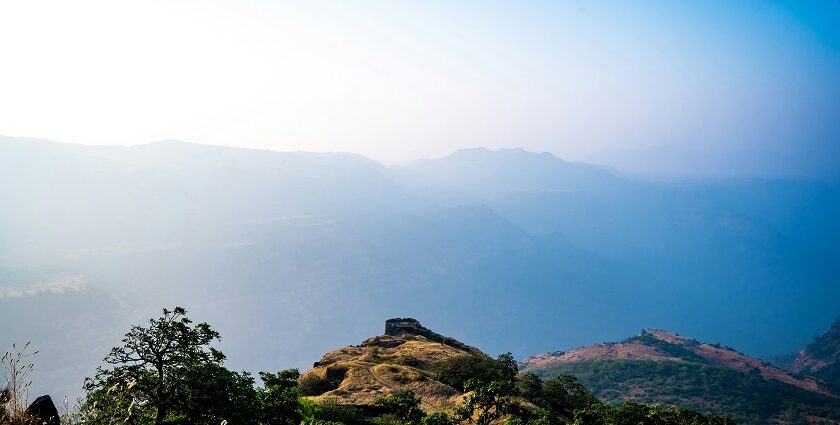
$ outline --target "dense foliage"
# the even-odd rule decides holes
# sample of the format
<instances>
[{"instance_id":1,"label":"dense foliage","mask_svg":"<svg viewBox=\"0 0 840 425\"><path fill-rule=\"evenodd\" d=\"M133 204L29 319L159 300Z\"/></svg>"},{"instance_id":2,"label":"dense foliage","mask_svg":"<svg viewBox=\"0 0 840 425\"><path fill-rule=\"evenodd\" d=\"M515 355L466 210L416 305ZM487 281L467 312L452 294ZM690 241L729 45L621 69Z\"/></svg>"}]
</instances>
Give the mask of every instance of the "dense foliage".
<instances>
[{"instance_id":1,"label":"dense foliage","mask_svg":"<svg viewBox=\"0 0 840 425\"><path fill-rule=\"evenodd\" d=\"M460 391L464 391L467 383L470 379L482 382L490 382L500 380L512 380L518 372L517 364L510 353L500 355L496 360L489 357L466 355L441 362L434 366L435 379Z\"/></svg>"},{"instance_id":2,"label":"dense foliage","mask_svg":"<svg viewBox=\"0 0 840 425\"><path fill-rule=\"evenodd\" d=\"M818 416L840 421L840 400L824 396L773 380L766 380L757 373L747 373L711 365L688 362L669 362L611 360L566 364L539 371L539 376L546 377L567 374L575 375L597 396L609 404L623 403L631 393L634 401L645 403L661 403L701 411L712 411L725 414L741 424L765 424L774 419L782 418L792 423L805 422L805 416Z\"/></svg>"}]
</instances>

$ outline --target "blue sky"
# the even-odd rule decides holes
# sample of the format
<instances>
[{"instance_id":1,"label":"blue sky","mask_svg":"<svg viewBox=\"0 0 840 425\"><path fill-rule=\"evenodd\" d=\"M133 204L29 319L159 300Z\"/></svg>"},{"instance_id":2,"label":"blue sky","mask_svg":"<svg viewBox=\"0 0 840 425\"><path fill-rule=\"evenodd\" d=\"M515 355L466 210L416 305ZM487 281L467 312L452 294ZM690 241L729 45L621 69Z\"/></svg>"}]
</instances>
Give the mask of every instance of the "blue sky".
<instances>
[{"instance_id":1,"label":"blue sky","mask_svg":"<svg viewBox=\"0 0 840 425\"><path fill-rule=\"evenodd\" d=\"M728 175L774 175L840 178L840 2L532 2L466 1L148 2L132 4L101 1L72 2L0 2L0 118L0 134L96 144L135 144L166 139L282 150L351 151L389 162L444 154L465 146L516 147L553 152L567 159L613 162L629 169Z\"/></svg>"}]
</instances>

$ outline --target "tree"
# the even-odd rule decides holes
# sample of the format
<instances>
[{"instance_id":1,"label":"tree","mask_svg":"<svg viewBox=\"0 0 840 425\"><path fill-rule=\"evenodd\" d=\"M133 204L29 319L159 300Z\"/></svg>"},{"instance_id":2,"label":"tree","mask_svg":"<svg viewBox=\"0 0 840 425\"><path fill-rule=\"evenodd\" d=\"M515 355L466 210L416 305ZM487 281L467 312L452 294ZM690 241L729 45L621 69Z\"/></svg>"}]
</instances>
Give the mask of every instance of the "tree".
<instances>
[{"instance_id":1,"label":"tree","mask_svg":"<svg viewBox=\"0 0 840 425\"><path fill-rule=\"evenodd\" d=\"M421 425L454 425L453 419L447 414L443 412L434 412L424 416L421 421Z\"/></svg>"},{"instance_id":2,"label":"tree","mask_svg":"<svg viewBox=\"0 0 840 425\"><path fill-rule=\"evenodd\" d=\"M518 373L518 365L511 353L504 353L495 359L482 355L464 355L445 360L434 366L435 379L460 391L464 391L466 382L471 378L485 383L495 381L513 381Z\"/></svg>"},{"instance_id":3,"label":"tree","mask_svg":"<svg viewBox=\"0 0 840 425\"><path fill-rule=\"evenodd\" d=\"M514 381L518 373L518 363L510 352L499 355L495 361L498 367L500 377L497 379L507 381Z\"/></svg>"},{"instance_id":4,"label":"tree","mask_svg":"<svg viewBox=\"0 0 840 425\"><path fill-rule=\"evenodd\" d=\"M302 419L301 408L299 397L300 393L298 385L299 371L295 369L289 369L276 373L260 372L260 376L263 382L263 388L257 389L257 396L260 405L261 423L268 425L298 425Z\"/></svg>"},{"instance_id":5,"label":"tree","mask_svg":"<svg viewBox=\"0 0 840 425\"><path fill-rule=\"evenodd\" d=\"M559 375L543 382L542 391L542 396L546 407L558 414L565 414L574 412L576 410L588 408L592 405L599 405L602 403L579 382L575 376L571 375Z\"/></svg>"},{"instance_id":6,"label":"tree","mask_svg":"<svg viewBox=\"0 0 840 425\"><path fill-rule=\"evenodd\" d=\"M539 406L546 407L543 398L543 382L538 376L533 373L525 373L517 377L517 388L520 395L527 400Z\"/></svg>"},{"instance_id":7,"label":"tree","mask_svg":"<svg viewBox=\"0 0 840 425\"><path fill-rule=\"evenodd\" d=\"M385 407L396 419L408 424L416 424L420 422L425 413L420 409L420 399L416 397L414 392L408 389L402 388L391 394L386 397L379 397L374 401L377 405Z\"/></svg>"},{"instance_id":8,"label":"tree","mask_svg":"<svg viewBox=\"0 0 840 425\"><path fill-rule=\"evenodd\" d=\"M183 418L179 422L192 424L217 425L225 421L230 424L256 424L259 407L254 386L254 380L249 373L231 371L220 365L214 364L205 364L199 366L185 367L178 370L179 375L178 380L184 384L176 386L175 404L170 416Z\"/></svg>"},{"instance_id":9,"label":"tree","mask_svg":"<svg viewBox=\"0 0 840 425\"><path fill-rule=\"evenodd\" d=\"M220 423L222 418L233 423L249 423L254 416L253 412L255 397L252 379L249 374L232 372L223 367L224 355L209 345L219 339L219 334L206 323L193 324L182 307L176 307L172 310L163 309L162 317L150 319L148 327L133 326L123 339L121 346L114 347L104 360L111 368L98 367L95 377L85 379L85 388L88 394L84 409L91 423L106 423L117 417L124 423L152 423L159 425L166 423Z\"/></svg>"},{"instance_id":10,"label":"tree","mask_svg":"<svg viewBox=\"0 0 840 425\"><path fill-rule=\"evenodd\" d=\"M474 421L476 425L488 425L495 420L509 414L518 413L520 405L511 399L516 390L514 382L510 380L497 380L486 384L475 380L468 380L465 386L466 391L471 391L462 404L455 408L455 417L461 421Z\"/></svg>"}]
</instances>

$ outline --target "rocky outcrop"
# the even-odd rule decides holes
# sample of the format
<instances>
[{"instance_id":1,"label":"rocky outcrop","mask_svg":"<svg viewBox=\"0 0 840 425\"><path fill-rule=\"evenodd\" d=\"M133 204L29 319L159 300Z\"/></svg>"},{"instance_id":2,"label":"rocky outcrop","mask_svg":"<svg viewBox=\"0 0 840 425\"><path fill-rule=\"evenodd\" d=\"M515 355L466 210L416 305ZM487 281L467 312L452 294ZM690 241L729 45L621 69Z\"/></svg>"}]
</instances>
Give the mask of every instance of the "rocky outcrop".
<instances>
[{"instance_id":1,"label":"rocky outcrop","mask_svg":"<svg viewBox=\"0 0 840 425\"><path fill-rule=\"evenodd\" d=\"M58 410L49 395L39 396L26 410L26 413L33 419L33 423L39 425L60 425L60 418Z\"/></svg>"},{"instance_id":2,"label":"rocky outcrop","mask_svg":"<svg viewBox=\"0 0 840 425\"><path fill-rule=\"evenodd\" d=\"M386 320L384 335L391 336L412 335L425 337L426 339L448 345L459 349L468 350L473 348L452 338L438 334L422 326L418 320L411 318L394 318Z\"/></svg>"}]
</instances>

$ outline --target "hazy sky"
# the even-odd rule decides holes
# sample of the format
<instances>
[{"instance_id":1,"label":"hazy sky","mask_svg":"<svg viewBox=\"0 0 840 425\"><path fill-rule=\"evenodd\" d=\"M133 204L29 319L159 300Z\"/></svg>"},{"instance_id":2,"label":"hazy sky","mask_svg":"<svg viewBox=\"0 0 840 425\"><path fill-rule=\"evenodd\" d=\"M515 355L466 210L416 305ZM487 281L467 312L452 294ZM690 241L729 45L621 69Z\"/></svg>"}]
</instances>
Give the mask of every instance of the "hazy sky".
<instances>
[{"instance_id":1,"label":"hazy sky","mask_svg":"<svg viewBox=\"0 0 840 425\"><path fill-rule=\"evenodd\" d=\"M704 157L750 158L771 169L778 164L790 173L840 176L840 2L626 1L607 2L441 1L194 1L0 1L0 134L95 144L136 144L165 139L282 150L351 151L389 162L443 154L464 146L515 147L551 151L570 160L616 156L616 152L666 145Z\"/></svg>"}]
</instances>

